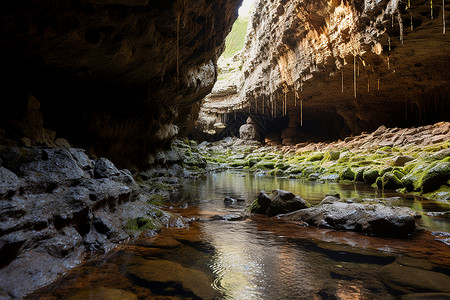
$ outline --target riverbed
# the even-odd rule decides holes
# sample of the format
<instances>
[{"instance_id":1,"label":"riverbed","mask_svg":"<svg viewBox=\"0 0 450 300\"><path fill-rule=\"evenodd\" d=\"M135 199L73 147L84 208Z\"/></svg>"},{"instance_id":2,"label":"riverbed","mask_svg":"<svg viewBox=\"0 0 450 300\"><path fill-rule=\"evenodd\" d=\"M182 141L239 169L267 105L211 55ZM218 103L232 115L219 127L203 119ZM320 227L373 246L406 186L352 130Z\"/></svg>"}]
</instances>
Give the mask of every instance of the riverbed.
<instances>
[{"instance_id":1,"label":"riverbed","mask_svg":"<svg viewBox=\"0 0 450 300\"><path fill-rule=\"evenodd\" d=\"M393 192L376 190L365 184L342 184L330 182L312 182L232 171L208 174L205 178L185 181L180 189L172 194L166 204L166 209L192 220L187 228L166 228L157 236L147 235L128 242L110 253L92 258L81 266L70 271L61 279L28 297L40 299L98 299L102 298L141 299L340 299L394 298L403 294L423 292L448 292L450 269L450 246L445 243L449 239L450 223L447 219L425 216L426 212L449 211L449 204L429 201L419 197L407 196ZM358 233L313 228L283 222L277 219L263 216L246 216L244 210L262 190L269 192L274 188L287 190L299 195L312 204L318 204L327 193L339 194L341 198L378 199L390 205L408 206L422 213L422 218L419 222L422 230L410 237L402 239L372 237ZM432 278L436 287L425 286L416 280L421 277ZM240 201L230 204L223 201L226 196ZM399 279L395 277L410 272Z\"/></svg>"}]
</instances>

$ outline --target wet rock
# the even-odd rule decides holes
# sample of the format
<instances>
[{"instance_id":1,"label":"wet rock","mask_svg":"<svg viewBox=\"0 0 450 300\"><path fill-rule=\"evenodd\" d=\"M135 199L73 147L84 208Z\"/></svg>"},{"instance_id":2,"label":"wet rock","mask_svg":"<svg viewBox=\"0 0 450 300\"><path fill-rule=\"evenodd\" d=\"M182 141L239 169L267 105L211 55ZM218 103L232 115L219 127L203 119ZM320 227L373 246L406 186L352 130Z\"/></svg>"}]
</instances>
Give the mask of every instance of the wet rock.
<instances>
[{"instance_id":1,"label":"wet rock","mask_svg":"<svg viewBox=\"0 0 450 300\"><path fill-rule=\"evenodd\" d=\"M346 167L340 172L339 173L339 178L342 180L354 180L355 176L355 174L350 167Z\"/></svg>"},{"instance_id":2,"label":"wet rock","mask_svg":"<svg viewBox=\"0 0 450 300\"><path fill-rule=\"evenodd\" d=\"M136 300L139 298L135 294L128 291L118 289L103 287L92 288L83 290L73 295L66 298L68 300L80 300L89 299L110 300Z\"/></svg>"},{"instance_id":3,"label":"wet rock","mask_svg":"<svg viewBox=\"0 0 450 300\"><path fill-rule=\"evenodd\" d=\"M403 166L408 162L413 160L415 159L411 156L408 156L404 155L402 156L398 156L393 159L392 164L395 166Z\"/></svg>"},{"instance_id":4,"label":"wet rock","mask_svg":"<svg viewBox=\"0 0 450 300\"><path fill-rule=\"evenodd\" d=\"M17 166L18 171L16 174L24 178L27 183L26 189L37 193L39 192L50 191L61 185L72 185L84 178L85 174L67 149L55 148L57 149L43 149L38 153L32 150L24 150L26 154L24 155L23 160L20 158L11 164L23 162L20 166Z\"/></svg>"},{"instance_id":5,"label":"wet rock","mask_svg":"<svg viewBox=\"0 0 450 300\"><path fill-rule=\"evenodd\" d=\"M403 187L403 185L401 181L397 176L390 172L386 172L381 178L382 186L384 189L395 190Z\"/></svg>"},{"instance_id":6,"label":"wet rock","mask_svg":"<svg viewBox=\"0 0 450 300\"><path fill-rule=\"evenodd\" d=\"M330 204L341 201L340 197L332 196L333 195L328 196L328 194L320 203L320 205L326 204ZM337 195L339 195L338 193Z\"/></svg>"},{"instance_id":7,"label":"wet rock","mask_svg":"<svg viewBox=\"0 0 450 300\"><path fill-rule=\"evenodd\" d=\"M139 245L143 245L151 247L166 249L172 249L180 247L183 244L181 243L175 239L169 236L158 236L158 237L150 239L149 239L144 243L142 240L139 244Z\"/></svg>"},{"instance_id":8,"label":"wet rock","mask_svg":"<svg viewBox=\"0 0 450 300\"><path fill-rule=\"evenodd\" d=\"M321 206L304 209L280 216L281 219L293 221L304 221L311 225L320 227L354 231L367 233L382 236L404 236L413 233L416 229L415 219L421 215L407 207L389 207L382 204L371 204L335 202L331 204L325 204Z\"/></svg>"},{"instance_id":9,"label":"wet rock","mask_svg":"<svg viewBox=\"0 0 450 300\"><path fill-rule=\"evenodd\" d=\"M136 259L127 267L127 271L131 276L131 280L136 280L157 283L161 286L173 283L177 284L186 293L191 294L190 297L199 297L203 299L213 299L219 296L218 292L212 288L213 279L205 274L205 273L195 269L185 267L180 264L166 260L154 260Z\"/></svg>"},{"instance_id":10,"label":"wet rock","mask_svg":"<svg viewBox=\"0 0 450 300\"><path fill-rule=\"evenodd\" d=\"M309 207L311 205L300 197L295 195L291 192L280 190L273 190L270 196L263 192L260 192L257 199L253 202L251 206L250 211L256 213L265 214L271 216L294 211Z\"/></svg>"},{"instance_id":11,"label":"wet rock","mask_svg":"<svg viewBox=\"0 0 450 300\"><path fill-rule=\"evenodd\" d=\"M431 156L432 158L437 160L441 160L445 158L450 156L450 148L446 148L436 152Z\"/></svg>"},{"instance_id":12,"label":"wet rock","mask_svg":"<svg viewBox=\"0 0 450 300\"><path fill-rule=\"evenodd\" d=\"M116 167L111 161L106 158L100 158L96 160L94 170L94 178L98 179L101 178L110 178L108 177L116 176L120 174L119 170Z\"/></svg>"},{"instance_id":13,"label":"wet rock","mask_svg":"<svg viewBox=\"0 0 450 300\"><path fill-rule=\"evenodd\" d=\"M375 183L379 175L379 171L374 169L366 169L363 174L363 178L366 183L371 184Z\"/></svg>"},{"instance_id":14,"label":"wet rock","mask_svg":"<svg viewBox=\"0 0 450 300\"><path fill-rule=\"evenodd\" d=\"M4 167L0 167L0 199L10 198L18 192L22 184L21 180L17 177L17 175L12 172Z\"/></svg>"},{"instance_id":15,"label":"wet rock","mask_svg":"<svg viewBox=\"0 0 450 300\"><path fill-rule=\"evenodd\" d=\"M432 292L439 292L450 293L450 277L444 274L409 266L403 265L397 262L392 263L394 264L390 264L381 268L381 273L382 275L380 279L388 286L392 289L398 292L405 293Z\"/></svg>"},{"instance_id":16,"label":"wet rock","mask_svg":"<svg viewBox=\"0 0 450 300\"><path fill-rule=\"evenodd\" d=\"M427 215L433 217L437 217L450 219L450 211L445 211L447 212L428 212Z\"/></svg>"},{"instance_id":17,"label":"wet rock","mask_svg":"<svg viewBox=\"0 0 450 300\"><path fill-rule=\"evenodd\" d=\"M216 215L210 218L213 220L234 221L238 221L245 220L246 217L242 215L236 214L228 214L226 215Z\"/></svg>"},{"instance_id":18,"label":"wet rock","mask_svg":"<svg viewBox=\"0 0 450 300\"><path fill-rule=\"evenodd\" d=\"M421 190L425 193L430 192L437 189L442 185L446 183L450 178L450 162L439 161L437 164L426 169L421 179L416 183L416 187L421 187Z\"/></svg>"}]
</instances>

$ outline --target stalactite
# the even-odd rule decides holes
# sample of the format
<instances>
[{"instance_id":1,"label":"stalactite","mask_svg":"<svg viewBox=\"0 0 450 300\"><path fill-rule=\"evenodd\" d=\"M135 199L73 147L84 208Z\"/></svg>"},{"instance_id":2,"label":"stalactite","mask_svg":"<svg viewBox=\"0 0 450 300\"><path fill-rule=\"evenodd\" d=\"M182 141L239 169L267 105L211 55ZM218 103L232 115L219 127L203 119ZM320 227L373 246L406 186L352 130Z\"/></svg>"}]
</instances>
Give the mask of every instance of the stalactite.
<instances>
[{"instance_id":1,"label":"stalactite","mask_svg":"<svg viewBox=\"0 0 450 300\"><path fill-rule=\"evenodd\" d=\"M412 13L411 11L410 20L410 29L412 33L413 30L413 20Z\"/></svg>"},{"instance_id":2,"label":"stalactite","mask_svg":"<svg viewBox=\"0 0 450 300\"><path fill-rule=\"evenodd\" d=\"M367 86L367 91L370 92L370 82L368 77Z\"/></svg>"},{"instance_id":3,"label":"stalactite","mask_svg":"<svg viewBox=\"0 0 450 300\"><path fill-rule=\"evenodd\" d=\"M379 91L380 87L380 81L378 77L377 84L377 88Z\"/></svg>"},{"instance_id":4,"label":"stalactite","mask_svg":"<svg viewBox=\"0 0 450 300\"><path fill-rule=\"evenodd\" d=\"M303 108L303 99L301 99L300 102L300 114L301 128L303 125L303 110L302 112Z\"/></svg>"},{"instance_id":5,"label":"stalactite","mask_svg":"<svg viewBox=\"0 0 450 300\"><path fill-rule=\"evenodd\" d=\"M445 34L446 27L445 16L445 0L442 0L442 14L443 18L442 16L443 26L443 34Z\"/></svg>"},{"instance_id":6,"label":"stalactite","mask_svg":"<svg viewBox=\"0 0 450 300\"><path fill-rule=\"evenodd\" d=\"M294 106L297 106L297 102L298 94L297 85L295 82L293 87L294 95Z\"/></svg>"},{"instance_id":7,"label":"stalactite","mask_svg":"<svg viewBox=\"0 0 450 300\"><path fill-rule=\"evenodd\" d=\"M411 6L410 0L408 0L407 5L408 10Z\"/></svg>"},{"instance_id":8,"label":"stalactite","mask_svg":"<svg viewBox=\"0 0 450 300\"><path fill-rule=\"evenodd\" d=\"M357 94L356 93L356 54L354 54L354 97L355 99Z\"/></svg>"},{"instance_id":9,"label":"stalactite","mask_svg":"<svg viewBox=\"0 0 450 300\"><path fill-rule=\"evenodd\" d=\"M176 60L177 66L177 75L176 79L177 83L177 87L178 89L179 77L179 38L180 24L182 9L181 3L179 0L177 3L178 5L176 15L177 13L177 42L176 46L177 56L177 62Z\"/></svg>"},{"instance_id":10,"label":"stalactite","mask_svg":"<svg viewBox=\"0 0 450 300\"><path fill-rule=\"evenodd\" d=\"M391 51L391 47L390 36L388 36L388 43L389 55Z\"/></svg>"},{"instance_id":11,"label":"stalactite","mask_svg":"<svg viewBox=\"0 0 450 300\"><path fill-rule=\"evenodd\" d=\"M389 71L390 69L390 59L388 55L387 60L387 67Z\"/></svg>"},{"instance_id":12,"label":"stalactite","mask_svg":"<svg viewBox=\"0 0 450 300\"><path fill-rule=\"evenodd\" d=\"M360 75L360 68L358 63L357 68L357 77L361 76Z\"/></svg>"},{"instance_id":13,"label":"stalactite","mask_svg":"<svg viewBox=\"0 0 450 300\"><path fill-rule=\"evenodd\" d=\"M264 115L265 100L264 94L262 94L262 114Z\"/></svg>"},{"instance_id":14,"label":"stalactite","mask_svg":"<svg viewBox=\"0 0 450 300\"><path fill-rule=\"evenodd\" d=\"M433 19L433 4L432 0L430 0L430 5L431 19Z\"/></svg>"},{"instance_id":15,"label":"stalactite","mask_svg":"<svg viewBox=\"0 0 450 300\"><path fill-rule=\"evenodd\" d=\"M397 18L399 23L400 39L400 40L402 44L404 43L403 34L403 24L401 16L400 11L398 11Z\"/></svg>"},{"instance_id":16,"label":"stalactite","mask_svg":"<svg viewBox=\"0 0 450 300\"><path fill-rule=\"evenodd\" d=\"M300 89L301 87L301 92L303 92L303 74L301 77L301 81L300 86L301 84Z\"/></svg>"},{"instance_id":17,"label":"stalactite","mask_svg":"<svg viewBox=\"0 0 450 300\"><path fill-rule=\"evenodd\" d=\"M343 94L344 90L344 75L342 70L341 75L341 91Z\"/></svg>"}]
</instances>

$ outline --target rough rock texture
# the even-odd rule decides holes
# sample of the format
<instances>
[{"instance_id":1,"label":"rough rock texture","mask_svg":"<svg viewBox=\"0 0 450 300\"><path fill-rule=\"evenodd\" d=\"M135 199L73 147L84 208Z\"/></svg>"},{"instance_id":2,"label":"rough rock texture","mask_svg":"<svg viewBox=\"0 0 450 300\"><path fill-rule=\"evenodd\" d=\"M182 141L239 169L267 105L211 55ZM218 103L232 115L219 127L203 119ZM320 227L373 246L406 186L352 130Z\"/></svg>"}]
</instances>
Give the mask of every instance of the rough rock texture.
<instances>
[{"instance_id":1,"label":"rough rock texture","mask_svg":"<svg viewBox=\"0 0 450 300\"><path fill-rule=\"evenodd\" d=\"M211 91L217 75L216 59L222 51L224 40L237 16L237 9L241 0L213 1L194 0L189 2L176 0L138 1L131 0L109 1L97 0L75 1L32 1L26 3L4 2L0 5L0 60L4 101L0 105L0 135L16 141L26 138L26 142L50 146L57 134L84 148L92 145L98 156L106 156L122 167L129 167L131 163L146 166L148 153L167 147L167 142L181 130L186 130L192 124L199 107L198 102ZM43 117L35 114L41 110Z\"/></svg>"},{"instance_id":2,"label":"rough rock texture","mask_svg":"<svg viewBox=\"0 0 450 300\"><path fill-rule=\"evenodd\" d=\"M295 120L302 119L295 127L300 130L296 138L300 140L315 138L337 138L374 129L381 125L406 127L449 119L449 88L450 68L448 31L444 36L442 26L442 1L433 1L433 20L430 16L430 1L421 0L412 2L410 7L406 7L407 1L392 0L388 1L370 0L331 1L275 0L277 1L257 1L250 24L245 47L242 53L242 76L239 84L232 80L235 92L234 97L222 82L222 90L228 91L222 98L217 93L208 98L208 107L228 103L228 111L221 107L223 113L230 113L237 109L243 112L281 118L285 116ZM447 25L450 6L446 4Z\"/></svg>"},{"instance_id":3,"label":"rough rock texture","mask_svg":"<svg viewBox=\"0 0 450 300\"><path fill-rule=\"evenodd\" d=\"M135 181L128 170L119 170L107 158L91 159L82 149L9 147L1 146L0 151L0 245L0 296L22 298L25 294L51 282L63 274L70 268L80 263L86 251L106 251L115 244L139 233L141 229L156 230L162 226L183 226L184 220L162 211L151 202L153 191L140 186Z\"/></svg>"},{"instance_id":4,"label":"rough rock texture","mask_svg":"<svg viewBox=\"0 0 450 300\"><path fill-rule=\"evenodd\" d=\"M319 227L362 232L382 236L405 236L412 233L416 230L415 218L420 217L420 214L407 207L398 207L388 206L381 204L373 204L351 203L336 202L329 204L324 204L318 207L314 207L300 210L292 213L280 216L281 219L293 221L300 221Z\"/></svg>"},{"instance_id":5,"label":"rough rock texture","mask_svg":"<svg viewBox=\"0 0 450 300\"><path fill-rule=\"evenodd\" d=\"M270 216L286 213L306 208L310 206L310 204L299 196L297 196L290 192L276 189L278 190L273 190L270 196L264 192L260 192L258 197L252 204L250 211L255 213L266 214Z\"/></svg>"}]
</instances>

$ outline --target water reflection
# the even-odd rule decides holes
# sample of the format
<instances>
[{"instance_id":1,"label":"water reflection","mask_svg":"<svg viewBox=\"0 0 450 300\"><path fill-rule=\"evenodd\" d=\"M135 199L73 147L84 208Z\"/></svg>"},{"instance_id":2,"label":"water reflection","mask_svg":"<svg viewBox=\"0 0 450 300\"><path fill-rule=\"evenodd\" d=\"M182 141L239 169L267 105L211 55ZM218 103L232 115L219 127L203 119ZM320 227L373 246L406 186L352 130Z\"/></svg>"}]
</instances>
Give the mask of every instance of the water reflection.
<instances>
[{"instance_id":1,"label":"water reflection","mask_svg":"<svg viewBox=\"0 0 450 300\"><path fill-rule=\"evenodd\" d=\"M437 272L450 274L450 257L447 244L436 241L436 237L423 232L410 239L387 239L367 236L356 233L303 227L264 216L254 216L250 219L231 222L208 218L214 215L240 212L255 199L260 190L270 191L277 188L289 190L313 203L318 203L326 193L339 193L342 198L369 198L399 196L398 194L382 193L364 185L308 182L263 176L226 172L210 175L206 179L187 181L181 191L173 194L169 205L173 212L180 213L187 217L198 217L201 221L194 222L186 229L167 228L154 238L143 237L134 241L132 245L124 245L111 254L73 270L56 283L30 296L30 299L49 299L47 295L52 295L53 299L62 299L69 295L85 296L94 292L98 299L112 292L121 294L126 291L135 295L140 299L193 298L204 294L206 299L220 291L220 299L388 299L400 295L383 284L382 268L404 256L413 261L420 257L438 268ZM414 197L404 197L395 201L395 205L406 205L420 211L435 211L449 209L429 201L424 201ZM448 221L435 218L424 217L423 222L427 227L448 230ZM246 200L227 207L223 201L225 195ZM203 282L192 280L193 276L204 278ZM100 286L108 287L94 290ZM153 272L157 267L161 271Z\"/></svg>"}]
</instances>

